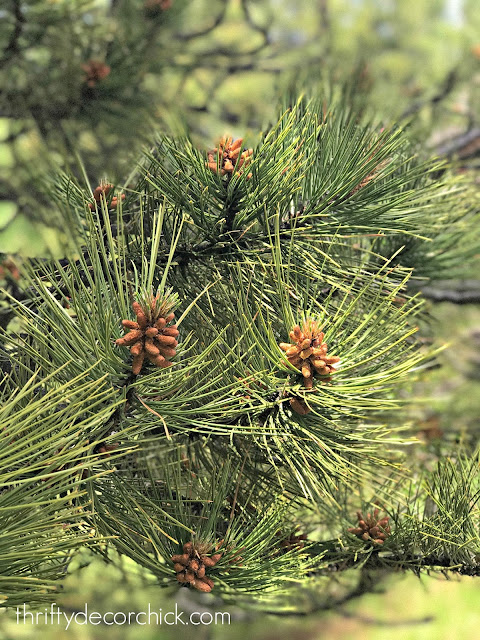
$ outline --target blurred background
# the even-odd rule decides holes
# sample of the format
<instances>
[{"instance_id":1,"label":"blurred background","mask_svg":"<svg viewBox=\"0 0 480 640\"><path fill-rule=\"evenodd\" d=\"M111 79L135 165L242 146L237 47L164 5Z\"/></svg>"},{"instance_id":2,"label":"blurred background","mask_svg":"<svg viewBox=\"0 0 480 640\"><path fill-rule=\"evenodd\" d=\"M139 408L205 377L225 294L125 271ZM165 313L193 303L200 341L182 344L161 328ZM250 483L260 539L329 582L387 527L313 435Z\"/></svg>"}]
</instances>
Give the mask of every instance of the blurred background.
<instances>
[{"instance_id":1,"label":"blurred background","mask_svg":"<svg viewBox=\"0 0 480 640\"><path fill-rule=\"evenodd\" d=\"M276 117L279 101L285 94L314 89L325 94L349 79L351 99L381 123L401 120L413 136L434 154L461 157L461 170L478 163L480 94L480 8L476 0L162 0L5 0L0 7L0 162L6 179L0 190L0 251L28 254L50 250L61 252L69 237L44 194L55 185L47 185L53 164L78 173L78 155L85 165L88 179L94 188L102 177L125 184L143 146L152 140L152 132L165 129L175 134L189 133L198 145L208 149L223 132L254 137Z\"/></svg>"},{"instance_id":2,"label":"blurred background","mask_svg":"<svg viewBox=\"0 0 480 640\"><path fill-rule=\"evenodd\" d=\"M126 185L142 149L157 131L190 136L199 147L209 149L222 133L254 138L275 119L281 97L305 90L323 91L327 103L330 89L348 84L349 99L380 125L400 121L408 135L431 155L450 159L455 169L479 184L480 129L480 3L473 0L3 0L0 9L0 166L5 177L0 195L0 280L8 283L20 277L9 255L62 254L70 238L48 195L53 192L52 177L58 169L78 173L81 159L87 174L80 177L93 188L103 179ZM185 628L73 625L65 632L61 627L17 625L12 615L0 610L0 640L28 639L165 638L252 638L345 639L441 640L480 638L480 589L474 578L450 579L397 575L382 584L381 591L344 605L341 610L295 618L283 618L233 610L231 626ZM436 341L450 343L439 357L440 367L430 371L415 396L410 417L416 455L441 455L451 442L479 436L480 400L480 280L475 268L466 267L460 278L423 287L429 301L430 329ZM75 557L57 604L67 612L81 611L86 602L93 611L141 611L149 601L153 607L170 610L183 593L166 595L153 586L150 575L118 557L110 565L86 552ZM202 600L186 600L183 609L203 607Z\"/></svg>"}]
</instances>

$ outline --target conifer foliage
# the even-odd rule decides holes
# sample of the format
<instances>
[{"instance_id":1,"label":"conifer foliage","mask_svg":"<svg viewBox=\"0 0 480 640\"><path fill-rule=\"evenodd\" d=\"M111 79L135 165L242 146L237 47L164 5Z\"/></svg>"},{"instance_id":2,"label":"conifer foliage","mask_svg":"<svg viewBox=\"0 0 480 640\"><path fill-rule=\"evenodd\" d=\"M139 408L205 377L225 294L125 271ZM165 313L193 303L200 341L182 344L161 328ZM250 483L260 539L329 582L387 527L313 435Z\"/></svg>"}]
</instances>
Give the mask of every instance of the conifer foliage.
<instances>
[{"instance_id":1,"label":"conifer foliage","mask_svg":"<svg viewBox=\"0 0 480 640\"><path fill-rule=\"evenodd\" d=\"M405 236L418 247L428 244L439 274L451 247L439 229L472 222L464 181L445 172L438 179L438 163L423 160L401 129L381 130L351 110L339 96L325 112L323 101L301 99L283 111L275 125L246 145L226 134L213 151L195 148L189 139L158 138L141 160L137 173L122 187L82 184L64 174L56 179L55 204L71 222L77 247L63 259L33 259L24 264L14 293L6 291L16 319L2 335L11 372L5 374L1 441L0 499L2 527L23 551L13 563L7 543L0 542L0 578L6 606L26 598L47 600L77 546L109 544L150 570L162 588L210 592L228 601L275 611L302 610L312 606L298 593L322 592L316 606L331 607L331 572L396 568L453 570L477 575L480 555L478 454L473 463L459 453L433 471L405 462L402 445L410 440L402 410L414 381L436 356L417 338L424 319L422 299L408 288L413 268L403 257ZM43 536L33 538L31 525L42 520L53 533L46 556ZM465 261L470 247L457 243L454 257ZM466 533L456 543L451 522ZM424 505L433 500L436 506L432 514Z\"/></svg>"}]
</instances>

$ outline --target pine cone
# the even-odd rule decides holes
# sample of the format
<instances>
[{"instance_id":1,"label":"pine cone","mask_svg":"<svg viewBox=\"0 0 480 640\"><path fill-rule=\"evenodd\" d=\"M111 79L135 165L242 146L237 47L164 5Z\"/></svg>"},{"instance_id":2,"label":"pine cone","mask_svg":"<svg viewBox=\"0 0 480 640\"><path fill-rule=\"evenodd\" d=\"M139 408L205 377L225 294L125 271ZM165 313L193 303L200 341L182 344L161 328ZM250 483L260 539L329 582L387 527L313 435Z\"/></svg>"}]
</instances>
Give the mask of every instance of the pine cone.
<instances>
[{"instance_id":1,"label":"pine cone","mask_svg":"<svg viewBox=\"0 0 480 640\"><path fill-rule=\"evenodd\" d=\"M348 528L348 532L353 534L366 542L369 541L375 544L382 545L391 532L391 528L388 524L389 518L387 515L379 520L379 510L377 507L372 514L368 512L367 517L364 517L361 511L357 511L358 527Z\"/></svg>"},{"instance_id":2,"label":"pine cone","mask_svg":"<svg viewBox=\"0 0 480 640\"><path fill-rule=\"evenodd\" d=\"M103 442L98 445L94 448L94 453L98 453L102 454L102 457L109 458L111 452L116 450L120 445L119 443L109 444Z\"/></svg>"},{"instance_id":3,"label":"pine cone","mask_svg":"<svg viewBox=\"0 0 480 640\"><path fill-rule=\"evenodd\" d=\"M97 83L105 78L110 74L111 68L103 62L96 60L91 59L86 63L81 65L86 74L84 80L88 87L94 88Z\"/></svg>"},{"instance_id":4,"label":"pine cone","mask_svg":"<svg viewBox=\"0 0 480 640\"><path fill-rule=\"evenodd\" d=\"M280 343L280 348L286 352L287 358L290 363L301 370L304 380L304 384L307 389L313 388L313 377L315 374L326 376L335 373L334 364L339 362L340 358L336 356L327 356L327 344L323 342L324 335L315 321L309 319L304 322L302 329L297 324L289 334L294 344L284 343Z\"/></svg>"},{"instance_id":5,"label":"pine cone","mask_svg":"<svg viewBox=\"0 0 480 640\"><path fill-rule=\"evenodd\" d=\"M100 203L103 193L106 199L113 188L114 188L112 184L102 183L93 190L93 196L96 203ZM112 209L117 207L118 201L118 196L113 196L108 206ZM93 203L89 203L89 207L93 212L97 205ZM122 194L121 196L122 202L125 198L125 194Z\"/></svg>"},{"instance_id":6,"label":"pine cone","mask_svg":"<svg viewBox=\"0 0 480 640\"><path fill-rule=\"evenodd\" d=\"M208 161L206 164L212 171L216 173L220 172L221 176L228 174L232 175L237 168L235 175L240 176L242 172L240 169L241 167L245 168L251 161L251 157L253 153L253 149L245 149L241 152L241 146L243 142L243 138L239 138L234 141L232 137L225 136L220 139L218 147L208 152ZM250 178L253 174L249 173L246 178Z\"/></svg>"},{"instance_id":7,"label":"pine cone","mask_svg":"<svg viewBox=\"0 0 480 640\"><path fill-rule=\"evenodd\" d=\"M0 262L0 279L3 279L6 275L17 281L20 279L20 272L18 268L12 259L8 258Z\"/></svg>"},{"instance_id":8,"label":"pine cone","mask_svg":"<svg viewBox=\"0 0 480 640\"><path fill-rule=\"evenodd\" d=\"M311 410L303 399L296 396L290 398L289 404L292 410L301 415L307 415Z\"/></svg>"},{"instance_id":9,"label":"pine cone","mask_svg":"<svg viewBox=\"0 0 480 640\"><path fill-rule=\"evenodd\" d=\"M115 344L119 346L128 346L133 356L132 372L136 375L140 373L145 357L156 366L165 368L174 364L169 360L176 355L175 349L178 343L177 339L179 332L175 324L171 325L169 323L174 320L174 313L170 312L174 304L173 299L167 295L161 298L157 292L156 296L146 296L142 304L134 302L132 306L137 318L137 322L126 319L121 321L126 333L124 337L116 340Z\"/></svg>"},{"instance_id":10,"label":"pine cone","mask_svg":"<svg viewBox=\"0 0 480 640\"><path fill-rule=\"evenodd\" d=\"M215 566L222 556L222 553L217 553L213 555L208 555L212 547L208 544L187 542L183 546L183 554L176 554L171 557L175 569L178 582L182 584L187 584L203 592L209 592L213 589L214 585L213 581L206 575L206 570Z\"/></svg>"}]
</instances>

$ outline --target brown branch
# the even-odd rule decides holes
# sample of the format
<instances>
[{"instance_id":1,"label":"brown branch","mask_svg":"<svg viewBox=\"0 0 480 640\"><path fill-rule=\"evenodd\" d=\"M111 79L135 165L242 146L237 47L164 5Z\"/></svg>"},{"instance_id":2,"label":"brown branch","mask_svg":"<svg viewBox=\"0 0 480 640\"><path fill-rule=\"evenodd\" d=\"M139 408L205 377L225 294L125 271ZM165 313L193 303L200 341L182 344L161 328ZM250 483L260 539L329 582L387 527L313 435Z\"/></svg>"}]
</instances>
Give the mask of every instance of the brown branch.
<instances>
[{"instance_id":1,"label":"brown branch","mask_svg":"<svg viewBox=\"0 0 480 640\"><path fill-rule=\"evenodd\" d=\"M480 280L472 279L466 279L462 280L439 280L431 284L422 286L420 285L412 286L412 291L420 291L424 297L437 302L451 302L457 304L471 304L480 302Z\"/></svg>"}]
</instances>

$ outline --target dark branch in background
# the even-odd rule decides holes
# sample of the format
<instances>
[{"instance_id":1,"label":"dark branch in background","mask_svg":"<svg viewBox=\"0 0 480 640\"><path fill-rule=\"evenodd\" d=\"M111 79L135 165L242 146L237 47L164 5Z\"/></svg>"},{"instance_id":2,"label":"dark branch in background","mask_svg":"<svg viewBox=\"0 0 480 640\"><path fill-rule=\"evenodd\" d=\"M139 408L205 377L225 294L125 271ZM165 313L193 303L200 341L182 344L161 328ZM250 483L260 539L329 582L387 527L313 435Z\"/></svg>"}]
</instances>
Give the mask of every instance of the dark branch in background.
<instances>
[{"instance_id":1,"label":"dark branch in background","mask_svg":"<svg viewBox=\"0 0 480 640\"><path fill-rule=\"evenodd\" d=\"M184 34L182 33L178 33L174 36L176 39L185 41L199 37L205 35L209 33L219 26L223 21L225 17L227 8L228 0L222 0L222 8L219 13L214 19L213 23L204 29L189 33Z\"/></svg>"},{"instance_id":2,"label":"dark branch in background","mask_svg":"<svg viewBox=\"0 0 480 640\"><path fill-rule=\"evenodd\" d=\"M336 610L350 601L378 590L380 580L377 572L370 571L362 566L360 578L356 586L344 596L337 598L327 596L323 601L313 603L312 607L306 610L294 611L288 610L284 612L281 610L275 610L271 611L265 610L264 613L275 615L277 617L304 617L322 611Z\"/></svg>"},{"instance_id":3,"label":"dark branch in background","mask_svg":"<svg viewBox=\"0 0 480 640\"><path fill-rule=\"evenodd\" d=\"M270 36L267 27L263 27L254 21L251 16L250 11L247 0L242 0L242 7L246 22L254 30L261 34L263 39L263 44L256 49L249 52L249 54L255 53L262 49L270 43Z\"/></svg>"},{"instance_id":4,"label":"dark branch in background","mask_svg":"<svg viewBox=\"0 0 480 640\"><path fill-rule=\"evenodd\" d=\"M480 280L466 280L464 281L448 281L444 283L439 283L434 286L430 286L422 287L421 292L424 297L437 302L449 302L457 304L476 304L480 303Z\"/></svg>"},{"instance_id":5,"label":"dark branch in background","mask_svg":"<svg viewBox=\"0 0 480 640\"><path fill-rule=\"evenodd\" d=\"M264 612L282 616L304 617L317 612L338 609L349 602L366 594L376 592L383 577L390 574L392 570L413 571L418 575L422 569L428 569L445 573L455 573L461 575L480 576L480 566L473 566L459 565L447 559L428 556L421 558L394 557L386 558L379 558L378 554L374 552L367 561L362 563L351 558L335 562L311 573L311 576L330 575L334 572L342 572L346 570L351 570L357 566L361 569L361 575L359 581L355 587L344 595L338 598L326 596L322 601L313 603L309 609L297 611L285 611L277 610Z\"/></svg>"},{"instance_id":6,"label":"dark branch in background","mask_svg":"<svg viewBox=\"0 0 480 640\"><path fill-rule=\"evenodd\" d=\"M357 567L369 570L386 570L389 572L393 570L412 571L418 575L422 570L427 569L434 571L447 572L455 573L459 575L480 576L480 564L464 564L442 555L441 557L430 555L423 556L419 554L414 556L408 555L395 555L394 549L388 557L380 557L375 549L367 560L361 561L354 556L343 559L337 557L332 563L311 573L312 576L317 575L328 575L332 572L340 572Z\"/></svg>"},{"instance_id":7,"label":"dark branch in background","mask_svg":"<svg viewBox=\"0 0 480 640\"><path fill-rule=\"evenodd\" d=\"M226 72L227 75L230 74L253 70L264 73L277 74L283 73L286 69L278 68L262 68L252 61L247 61L247 62L224 64L213 63L211 62L199 63L196 68L199 69L204 69L222 71ZM212 58L221 54L222 50L219 48L205 52L205 59ZM182 69L186 71L192 70L190 66L181 64L176 64L173 62L171 66L177 69ZM222 54L226 54L224 50ZM302 65L298 65L299 69Z\"/></svg>"},{"instance_id":8,"label":"dark branch in background","mask_svg":"<svg viewBox=\"0 0 480 640\"><path fill-rule=\"evenodd\" d=\"M25 22L25 18L21 10L21 0L12 0L13 8L13 13L15 21L13 31L9 41L5 49L4 49L0 66L4 65L20 51L19 44L19 39L22 33Z\"/></svg>"},{"instance_id":9,"label":"dark branch in background","mask_svg":"<svg viewBox=\"0 0 480 640\"><path fill-rule=\"evenodd\" d=\"M331 23L329 9L328 4L328 0L318 0L318 7L320 19L319 23L318 32L318 37L324 39L324 53L327 57L331 52Z\"/></svg>"},{"instance_id":10,"label":"dark branch in background","mask_svg":"<svg viewBox=\"0 0 480 640\"><path fill-rule=\"evenodd\" d=\"M344 618L356 620L364 624L375 626L395 627L408 626L415 626L423 624L429 624L435 620L435 616L427 616L422 618L393 621L389 620L382 620L352 613L351 612L341 611L341 614Z\"/></svg>"},{"instance_id":11,"label":"dark branch in background","mask_svg":"<svg viewBox=\"0 0 480 640\"><path fill-rule=\"evenodd\" d=\"M450 70L442 84L438 92L429 98L415 102L406 109L399 117L400 120L407 118L419 112L423 108L429 104L433 106L436 105L448 97L454 89L458 80L457 69L455 68Z\"/></svg>"},{"instance_id":12,"label":"dark branch in background","mask_svg":"<svg viewBox=\"0 0 480 640\"><path fill-rule=\"evenodd\" d=\"M476 127L464 133L437 146L436 151L439 155L451 156L456 155L461 159L471 158L480 152L480 127Z\"/></svg>"},{"instance_id":13,"label":"dark branch in background","mask_svg":"<svg viewBox=\"0 0 480 640\"><path fill-rule=\"evenodd\" d=\"M330 14L329 16L328 0L319 0L318 4L320 13L322 30L325 32L329 32L331 27Z\"/></svg>"}]
</instances>

